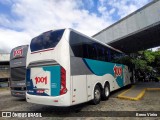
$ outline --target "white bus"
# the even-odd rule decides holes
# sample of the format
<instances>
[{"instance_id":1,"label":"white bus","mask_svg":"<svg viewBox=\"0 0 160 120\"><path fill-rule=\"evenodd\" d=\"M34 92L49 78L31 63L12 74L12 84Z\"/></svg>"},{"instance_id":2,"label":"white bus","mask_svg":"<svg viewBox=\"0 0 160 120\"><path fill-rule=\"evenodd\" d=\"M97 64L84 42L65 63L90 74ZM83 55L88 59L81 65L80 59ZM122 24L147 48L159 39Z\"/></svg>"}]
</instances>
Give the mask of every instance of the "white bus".
<instances>
[{"instance_id":1,"label":"white bus","mask_svg":"<svg viewBox=\"0 0 160 120\"><path fill-rule=\"evenodd\" d=\"M26 75L27 83L27 91L26 96L27 102L46 105L57 106L70 106L90 101L94 104L98 104L102 99L107 100L110 94L110 92L127 85L131 83L131 74L127 66L120 63L123 56L124 58L124 53L109 46L99 41L82 34L74 30L69 28L70 29L62 29L45 32L38 36L32 39L30 45L27 56L27 77Z\"/></svg>"}]
</instances>

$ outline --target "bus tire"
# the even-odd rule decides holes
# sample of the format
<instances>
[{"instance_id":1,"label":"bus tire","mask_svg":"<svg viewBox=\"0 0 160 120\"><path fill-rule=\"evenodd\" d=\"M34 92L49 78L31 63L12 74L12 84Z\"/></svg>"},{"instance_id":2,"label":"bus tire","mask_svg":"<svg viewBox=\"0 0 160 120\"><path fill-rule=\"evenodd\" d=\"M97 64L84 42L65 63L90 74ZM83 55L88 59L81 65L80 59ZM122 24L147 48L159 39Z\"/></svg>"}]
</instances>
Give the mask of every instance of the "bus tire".
<instances>
[{"instance_id":1,"label":"bus tire","mask_svg":"<svg viewBox=\"0 0 160 120\"><path fill-rule=\"evenodd\" d=\"M108 100L110 93L110 88L108 83L106 83L103 90L102 95L102 100Z\"/></svg>"},{"instance_id":2,"label":"bus tire","mask_svg":"<svg viewBox=\"0 0 160 120\"><path fill-rule=\"evenodd\" d=\"M94 99L93 97L92 104L94 104L95 105L100 103L101 97L101 90L99 86L97 84L94 89L94 94L93 92L94 96Z\"/></svg>"}]
</instances>

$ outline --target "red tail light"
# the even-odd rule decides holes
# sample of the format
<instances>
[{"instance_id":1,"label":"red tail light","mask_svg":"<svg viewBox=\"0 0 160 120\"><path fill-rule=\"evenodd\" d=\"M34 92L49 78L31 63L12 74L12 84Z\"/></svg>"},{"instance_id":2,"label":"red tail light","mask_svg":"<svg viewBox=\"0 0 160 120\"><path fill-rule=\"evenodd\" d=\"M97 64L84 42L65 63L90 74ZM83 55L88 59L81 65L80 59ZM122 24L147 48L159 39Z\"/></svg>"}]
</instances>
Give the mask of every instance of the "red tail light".
<instances>
[{"instance_id":1,"label":"red tail light","mask_svg":"<svg viewBox=\"0 0 160 120\"><path fill-rule=\"evenodd\" d=\"M66 93L67 92L66 83L66 72L64 68L62 66L61 68L61 86L60 95L62 95Z\"/></svg>"}]
</instances>

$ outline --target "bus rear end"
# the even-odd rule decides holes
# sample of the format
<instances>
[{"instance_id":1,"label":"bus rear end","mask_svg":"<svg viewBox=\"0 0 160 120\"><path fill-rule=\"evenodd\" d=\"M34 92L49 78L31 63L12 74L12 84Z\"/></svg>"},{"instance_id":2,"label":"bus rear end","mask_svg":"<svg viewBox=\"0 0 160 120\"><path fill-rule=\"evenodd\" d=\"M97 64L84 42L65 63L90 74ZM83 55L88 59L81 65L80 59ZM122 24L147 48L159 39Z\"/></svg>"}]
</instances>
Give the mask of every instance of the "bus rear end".
<instances>
[{"instance_id":1,"label":"bus rear end","mask_svg":"<svg viewBox=\"0 0 160 120\"><path fill-rule=\"evenodd\" d=\"M69 106L70 104L70 92L69 94L70 89L70 85L68 81L70 79L69 62L69 48L67 40L65 38L65 30L57 30L55 31L50 31L42 34L37 37L32 39L30 46L30 50L29 50L27 58L27 72L26 76L27 82L27 94L26 98L28 103L29 102L39 104L49 105L56 106Z\"/></svg>"},{"instance_id":2,"label":"bus rear end","mask_svg":"<svg viewBox=\"0 0 160 120\"><path fill-rule=\"evenodd\" d=\"M26 86L26 82L25 78L26 74L26 57L28 49L28 45L24 45L22 46L17 47L13 49L12 50L10 56L10 83L11 95L15 97L20 97L25 98Z\"/></svg>"}]
</instances>

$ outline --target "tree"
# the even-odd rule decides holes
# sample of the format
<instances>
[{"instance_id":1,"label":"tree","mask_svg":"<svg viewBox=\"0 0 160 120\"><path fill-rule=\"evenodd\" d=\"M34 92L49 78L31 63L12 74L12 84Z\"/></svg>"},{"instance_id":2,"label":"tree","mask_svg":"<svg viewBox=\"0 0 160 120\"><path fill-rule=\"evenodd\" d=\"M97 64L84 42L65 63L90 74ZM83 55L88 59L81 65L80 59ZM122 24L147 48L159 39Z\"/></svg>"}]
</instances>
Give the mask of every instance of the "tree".
<instances>
[{"instance_id":1,"label":"tree","mask_svg":"<svg viewBox=\"0 0 160 120\"><path fill-rule=\"evenodd\" d=\"M160 70L160 51L156 51L147 50L143 51L139 51L136 55L136 56L132 61L132 63L134 63L136 67L136 69L138 69L142 71L152 72L154 67L155 68L156 68Z\"/></svg>"},{"instance_id":2,"label":"tree","mask_svg":"<svg viewBox=\"0 0 160 120\"><path fill-rule=\"evenodd\" d=\"M144 52L144 57L147 62L147 63L151 63L155 61L155 56L154 52L150 51L152 50L147 50L145 51Z\"/></svg>"},{"instance_id":3,"label":"tree","mask_svg":"<svg viewBox=\"0 0 160 120\"><path fill-rule=\"evenodd\" d=\"M147 62L145 60L139 59L133 59L132 62L133 63L135 64L135 68L138 69L142 70L143 72L147 67Z\"/></svg>"},{"instance_id":4,"label":"tree","mask_svg":"<svg viewBox=\"0 0 160 120\"><path fill-rule=\"evenodd\" d=\"M155 60L153 65L154 67L157 71L160 76L160 51L156 51L154 52L155 58Z\"/></svg>"}]
</instances>

